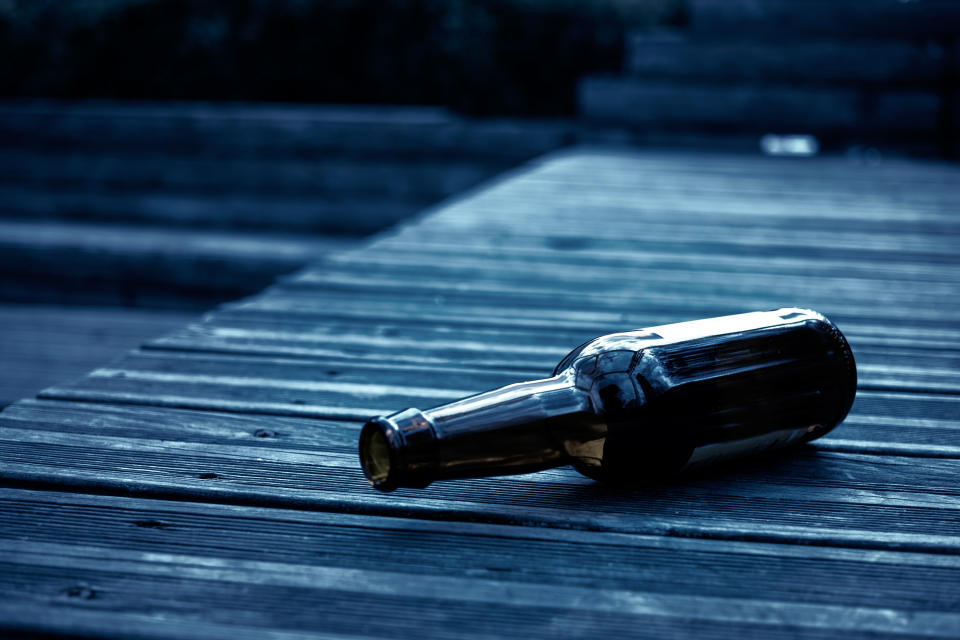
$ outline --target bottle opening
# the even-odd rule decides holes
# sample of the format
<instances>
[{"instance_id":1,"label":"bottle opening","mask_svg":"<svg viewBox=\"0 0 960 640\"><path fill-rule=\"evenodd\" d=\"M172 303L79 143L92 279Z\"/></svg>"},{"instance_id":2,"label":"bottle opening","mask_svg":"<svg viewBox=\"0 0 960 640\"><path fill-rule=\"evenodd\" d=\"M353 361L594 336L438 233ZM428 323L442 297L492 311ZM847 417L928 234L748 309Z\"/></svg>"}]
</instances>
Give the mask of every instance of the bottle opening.
<instances>
[{"instance_id":1,"label":"bottle opening","mask_svg":"<svg viewBox=\"0 0 960 640\"><path fill-rule=\"evenodd\" d=\"M361 435L360 450L361 463L365 474L369 482L376 487L385 483L390 475L391 463L390 448L386 437L381 428L375 422L365 426Z\"/></svg>"},{"instance_id":2,"label":"bottle opening","mask_svg":"<svg viewBox=\"0 0 960 640\"><path fill-rule=\"evenodd\" d=\"M366 478L373 487L381 491L391 491L400 487L424 488L435 478L435 435L432 423L418 409L408 409L391 415L372 418L361 430L359 442L359 458Z\"/></svg>"}]
</instances>

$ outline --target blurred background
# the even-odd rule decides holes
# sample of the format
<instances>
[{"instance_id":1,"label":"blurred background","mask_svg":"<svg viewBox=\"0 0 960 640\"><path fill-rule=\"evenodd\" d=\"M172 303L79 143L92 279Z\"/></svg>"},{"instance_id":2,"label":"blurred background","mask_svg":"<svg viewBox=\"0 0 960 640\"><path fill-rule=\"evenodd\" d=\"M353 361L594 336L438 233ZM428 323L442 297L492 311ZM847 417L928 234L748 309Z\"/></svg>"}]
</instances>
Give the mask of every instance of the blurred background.
<instances>
[{"instance_id":1,"label":"blurred background","mask_svg":"<svg viewBox=\"0 0 960 640\"><path fill-rule=\"evenodd\" d=\"M820 153L845 154L851 162L880 163L890 153L954 159L959 143L960 1L938 0L0 0L0 362L0 406L76 375L225 301L258 291L280 275L346 247L537 156L574 144L716 148L799 158Z\"/></svg>"}]
</instances>

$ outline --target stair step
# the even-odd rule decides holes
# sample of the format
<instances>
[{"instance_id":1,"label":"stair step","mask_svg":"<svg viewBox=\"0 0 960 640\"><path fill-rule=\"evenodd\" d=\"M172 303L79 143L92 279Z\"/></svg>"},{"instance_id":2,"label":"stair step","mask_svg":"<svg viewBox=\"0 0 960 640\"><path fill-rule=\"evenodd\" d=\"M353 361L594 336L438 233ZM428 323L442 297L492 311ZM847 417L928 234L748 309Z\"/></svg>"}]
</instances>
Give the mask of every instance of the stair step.
<instances>
[{"instance_id":1,"label":"stair step","mask_svg":"<svg viewBox=\"0 0 960 640\"><path fill-rule=\"evenodd\" d=\"M509 119L471 120L434 107L401 107L211 104L205 103L0 101L0 216L175 225L202 228L265 229L278 231L365 234L375 232L537 155L571 143L580 134L577 122Z\"/></svg>"},{"instance_id":2,"label":"stair step","mask_svg":"<svg viewBox=\"0 0 960 640\"><path fill-rule=\"evenodd\" d=\"M127 224L131 223L194 228L240 230L264 230L282 232L302 232L356 236L368 235L382 230L417 213L431 202L408 202L384 197L282 196L235 194L189 194L158 191L115 192L93 189L55 189L7 185L0 187L0 212L9 219L80 221Z\"/></svg>"},{"instance_id":3,"label":"stair step","mask_svg":"<svg viewBox=\"0 0 960 640\"><path fill-rule=\"evenodd\" d=\"M26 186L54 189L67 188L100 189L126 193L147 190L161 190L178 193L221 194L270 194L278 196L344 194L398 198L417 202L434 201L474 185L504 168L502 164L477 162L411 161L366 160L334 157L318 161L278 160L259 161L166 156L146 153L99 153L91 151L60 152L25 150L0 150L0 186Z\"/></svg>"},{"instance_id":4,"label":"stair step","mask_svg":"<svg viewBox=\"0 0 960 640\"><path fill-rule=\"evenodd\" d=\"M94 368L119 357L126 351L181 327L195 317L190 313L136 309L89 307L68 307L41 305L0 304L0 360L3 364L3 373L0 377L0 408L16 400L33 395L46 387L67 382L79 377Z\"/></svg>"},{"instance_id":5,"label":"stair step","mask_svg":"<svg viewBox=\"0 0 960 640\"><path fill-rule=\"evenodd\" d=\"M867 133L886 138L902 136L933 136L937 130L940 102L937 93L917 91L888 92L873 94L850 88L760 84L749 83L717 84L611 76L592 76L584 79L579 88L580 109L585 118L635 127L710 131L797 132L846 135Z\"/></svg>"},{"instance_id":6,"label":"stair step","mask_svg":"<svg viewBox=\"0 0 960 640\"><path fill-rule=\"evenodd\" d=\"M846 37L862 35L904 37L921 36L956 36L960 20L960 2L951 0L688 0L690 23L695 31L701 33L749 34L774 33L787 37L813 34Z\"/></svg>"},{"instance_id":7,"label":"stair step","mask_svg":"<svg viewBox=\"0 0 960 640\"><path fill-rule=\"evenodd\" d=\"M9 101L0 103L0 146L7 148L96 150L178 154L231 159L291 158L328 160L333 156L437 159L466 158L496 162L518 162L564 145L572 135L570 122L508 119L475 120L459 117L439 108L419 107L323 106L178 103Z\"/></svg>"},{"instance_id":8,"label":"stair step","mask_svg":"<svg viewBox=\"0 0 960 640\"><path fill-rule=\"evenodd\" d=\"M276 276L293 271L328 254L356 246L359 240L314 236L185 230L135 226L25 222L0 220L0 300L9 301L205 309L215 302L229 300L258 291L271 283Z\"/></svg>"},{"instance_id":9,"label":"stair step","mask_svg":"<svg viewBox=\"0 0 960 640\"><path fill-rule=\"evenodd\" d=\"M909 40L841 39L814 38L805 40L789 40L765 38L701 38L677 32L632 33L627 42L627 72L638 76L711 81L781 82L826 83L912 87L936 87L941 81L947 56L940 44Z\"/></svg>"}]
</instances>

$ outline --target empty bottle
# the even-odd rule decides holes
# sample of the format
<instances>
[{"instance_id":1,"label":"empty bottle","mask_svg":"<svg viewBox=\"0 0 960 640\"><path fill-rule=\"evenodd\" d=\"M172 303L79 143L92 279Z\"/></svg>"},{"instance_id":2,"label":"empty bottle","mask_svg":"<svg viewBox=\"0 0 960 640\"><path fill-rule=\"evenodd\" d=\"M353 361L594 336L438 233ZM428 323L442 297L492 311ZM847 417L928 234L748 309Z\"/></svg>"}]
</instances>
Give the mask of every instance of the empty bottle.
<instances>
[{"instance_id":1,"label":"empty bottle","mask_svg":"<svg viewBox=\"0 0 960 640\"><path fill-rule=\"evenodd\" d=\"M436 480L524 473L570 464L587 476L607 482L630 485L659 480L693 468L807 442L826 433L844 419L854 400L857 372L848 343L834 324L815 311L788 308L672 324L603 336L583 344L564 357L550 378L514 384L427 410L410 409L370 420L360 432L360 461L370 485L385 492L400 487L421 488Z\"/></svg>"}]
</instances>

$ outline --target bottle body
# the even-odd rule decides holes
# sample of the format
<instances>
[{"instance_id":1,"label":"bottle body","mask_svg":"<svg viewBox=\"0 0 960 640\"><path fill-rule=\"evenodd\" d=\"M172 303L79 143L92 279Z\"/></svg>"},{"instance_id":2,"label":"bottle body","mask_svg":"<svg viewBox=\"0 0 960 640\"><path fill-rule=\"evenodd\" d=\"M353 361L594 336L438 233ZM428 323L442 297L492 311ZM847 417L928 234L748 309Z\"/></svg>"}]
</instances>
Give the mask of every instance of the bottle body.
<instances>
[{"instance_id":1,"label":"bottle body","mask_svg":"<svg viewBox=\"0 0 960 640\"><path fill-rule=\"evenodd\" d=\"M512 385L425 411L409 410L369 421L361 434L361 462L372 485L385 491L402 486L423 486L436 479L520 473L569 464L591 478L621 484L636 484L656 480L705 465L806 442L826 433L846 417L855 395L856 373L851 350L839 330L822 315L804 309L780 309L662 326L604 336L581 345L562 360L550 378ZM371 457L371 449L381 452L379 458Z\"/></svg>"}]
</instances>

